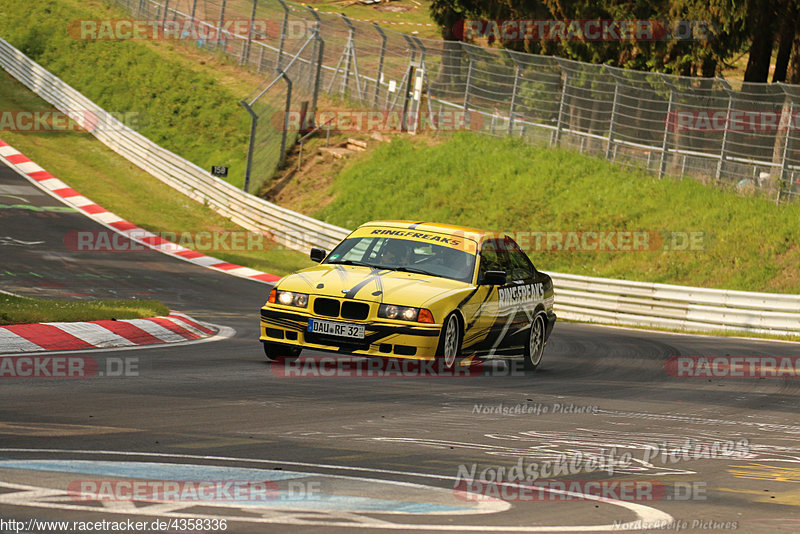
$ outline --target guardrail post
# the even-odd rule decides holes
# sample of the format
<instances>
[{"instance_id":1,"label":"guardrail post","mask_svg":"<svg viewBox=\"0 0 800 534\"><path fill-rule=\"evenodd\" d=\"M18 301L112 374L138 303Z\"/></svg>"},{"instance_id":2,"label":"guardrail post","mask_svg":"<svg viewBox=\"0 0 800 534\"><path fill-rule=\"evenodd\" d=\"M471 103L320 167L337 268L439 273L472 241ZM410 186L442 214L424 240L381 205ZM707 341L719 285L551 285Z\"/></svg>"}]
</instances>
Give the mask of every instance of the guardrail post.
<instances>
[{"instance_id":1,"label":"guardrail post","mask_svg":"<svg viewBox=\"0 0 800 534\"><path fill-rule=\"evenodd\" d=\"M382 81L387 39L387 38L381 27L376 23L372 23L374 27L381 37L381 44L378 68L376 78L376 83L373 101L373 107L378 105L379 91Z\"/></svg>"},{"instance_id":2,"label":"guardrail post","mask_svg":"<svg viewBox=\"0 0 800 534\"><path fill-rule=\"evenodd\" d=\"M192 4L191 15L192 24L194 25L196 17L197 0L193 0Z\"/></svg>"},{"instance_id":3,"label":"guardrail post","mask_svg":"<svg viewBox=\"0 0 800 534\"><path fill-rule=\"evenodd\" d=\"M669 132L669 122L672 111L674 99L674 88L670 87L668 105L666 117L664 123L664 131L661 149L661 155L658 176L660 180L665 174L668 148Z\"/></svg>"},{"instance_id":4,"label":"guardrail post","mask_svg":"<svg viewBox=\"0 0 800 534\"><path fill-rule=\"evenodd\" d=\"M222 42L222 26L223 28L227 0L222 0L220 15L217 32L217 45L220 45Z\"/></svg>"},{"instance_id":5,"label":"guardrail post","mask_svg":"<svg viewBox=\"0 0 800 534\"><path fill-rule=\"evenodd\" d=\"M250 52L251 47L252 43L253 29L255 22L255 17L257 8L257 4L258 0L252 0L253 4L252 5L251 15L248 30L247 40L243 48L241 57L240 64L243 65L249 62Z\"/></svg>"}]
</instances>

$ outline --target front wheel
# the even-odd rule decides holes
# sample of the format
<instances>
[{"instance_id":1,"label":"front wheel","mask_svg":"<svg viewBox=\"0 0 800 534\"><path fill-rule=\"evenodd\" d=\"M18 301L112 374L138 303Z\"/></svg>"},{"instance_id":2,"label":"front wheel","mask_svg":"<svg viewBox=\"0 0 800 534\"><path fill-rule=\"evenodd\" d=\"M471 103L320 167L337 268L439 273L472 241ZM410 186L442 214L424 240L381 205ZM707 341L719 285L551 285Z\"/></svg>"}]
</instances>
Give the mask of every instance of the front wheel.
<instances>
[{"instance_id":1,"label":"front wheel","mask_svg":"<svg viewBox=\"0 0 800 534\"><path fill-rule=\"evenodd\" d=\"M460 322L455 312L448 314L445 320L441 331L439 346L437 352L437 361L441 362L444 369L450 370L456 367L461 349L462 336Z\"/></svg>"},{"instance_id":2,"label":"front wheel","mask_svg":"<svg viewBox=\"0 0 800 534\"><path fill-rule=\"evenodd\" d=\"M536 315L531 325L528 342L525 347L524 356L524 367L526 371L534 371L540 364L542 359L545 341L545 325L542 315Z\"/></svg>"},{"instance_id":3,"label":"front wheel","mask_svg":"<svg viewBox=\"0 0 800 534\"><path fill-rule=\"evenodd\" d=\"M269 362L293 360L297 358L300 354L302 349L298 347L291 347L263 342L263 347L266 361Z\"/></svg>"}]
</instances>

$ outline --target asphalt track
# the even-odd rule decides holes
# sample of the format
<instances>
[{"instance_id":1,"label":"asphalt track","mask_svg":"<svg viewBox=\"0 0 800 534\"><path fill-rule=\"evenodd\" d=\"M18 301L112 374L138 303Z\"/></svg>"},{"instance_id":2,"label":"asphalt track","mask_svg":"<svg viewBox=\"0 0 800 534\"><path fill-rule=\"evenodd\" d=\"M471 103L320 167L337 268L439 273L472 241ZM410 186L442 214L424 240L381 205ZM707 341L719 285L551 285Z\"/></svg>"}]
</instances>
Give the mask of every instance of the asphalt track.
<instances>
[{"instance_id":1,"label":"asphalt track","mask_svg":"<svg viewBox=\"0 0 800 534\"><path fill-rule=\"evenodd\" d=\"M78 354L103 359L135 359L135 371L122 376L79 378L0 378L0 521L0 531L15 532L7 520L127 521L225 518L228 532L421 532L657 530L771 532L800 531L798 379L791 378L677 378L665 372L665 362L673 356L800 356L800 345L769 341L678 335L565 323L557 323L539 372L529 377L503 365L489 366L484 376L412 377L286 376L286 367L265 364L258 341L258 311L270 286L207 270L156 252L74 252L63 244L68 231L100 229L80 213L63 211L60 203L0 165L0 289L30 296L158 298L176 310L236 330L235 337L217 342L129 351ZM276 490L268 500L183 498L171 502L87 501L65 491L80 481L266 481ZM479 502L453 490L460 465L490 475L498 467L557 461L560 453L576 462L578 472L553 474L534 469L545 480L605 482L609 499L598 500L556 490L521 496L512 489ZM631 461L615 466L613 476L574 459L629 453ZM610 481L660 489L636 498L614 491ZM162 531L222 532L208 523L197 529L178 524ZM298 362L307 368L324 355L305 352ZM716 454L735 442L741 458ZM670 446L686 449L670 457L652 452ZM21 531L44 531L27 523Z\"/></svg>"}]
</instances>

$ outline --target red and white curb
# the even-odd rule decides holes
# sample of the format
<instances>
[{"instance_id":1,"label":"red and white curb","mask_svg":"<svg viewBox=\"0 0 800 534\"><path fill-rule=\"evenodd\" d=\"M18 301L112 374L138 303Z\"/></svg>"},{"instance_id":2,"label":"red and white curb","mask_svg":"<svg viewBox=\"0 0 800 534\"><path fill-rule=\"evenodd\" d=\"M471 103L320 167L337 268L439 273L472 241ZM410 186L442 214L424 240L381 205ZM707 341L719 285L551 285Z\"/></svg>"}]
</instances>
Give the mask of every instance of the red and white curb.
<instances>
[{"instance_id":1,"label":"red and white curb","mask_svg":"<svg viewBox=\"0 0 800 534\"><path fill-rule=\"evenodd\" d=\"M166 240L125 220L95 203L79 193L0 139L0 160L17 171L31 182L65 204L76 209L96 222L149 248L195 264L229 274L265 283L270 283L280 280L279 276L220 260Z\"/></svg>"},{"instance_id":2,"label":"red and white curb","mask_svg":"<svg viewBox=\"0 0 800 534\"><path fill-rule=\"evenodd\" d=\"M184 314L172 311L169 315L143 319L121 320L105 320L85 322L60 322L23 324L0 326L0 353L5 354L25 352L73 350L124 347L171 343L178 343L201 340L217 335L222 328L198 321Z\"/></svg>"}]
</instances>

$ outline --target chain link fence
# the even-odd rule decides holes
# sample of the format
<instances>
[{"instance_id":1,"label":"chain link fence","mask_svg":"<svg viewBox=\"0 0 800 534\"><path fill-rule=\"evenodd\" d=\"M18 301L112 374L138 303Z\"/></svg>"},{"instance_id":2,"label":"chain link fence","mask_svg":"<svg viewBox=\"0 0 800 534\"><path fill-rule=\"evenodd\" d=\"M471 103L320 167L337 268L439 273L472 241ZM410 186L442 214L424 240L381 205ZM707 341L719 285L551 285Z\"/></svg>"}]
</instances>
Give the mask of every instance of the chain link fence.
<instances>
[{"instance_id":1,"label":"chain link fence","mask_svg":"<svg viewBox=\"0 0 800 534\"><path fill-rule=\"evenodd\" d=\"M634 71L451 41L423 39L379 27L373 23L278 0L114 0L141 20L192 21L209 28L210 39L198 39L198 45L221 51L267 77L267 83L244 102L256 120L251 143L252 173L258 184L270 178L290 141L289 123L302 115L306 129L315 124L316 98L320 91L344 97L355 106L374 111L401 113L404 130L415 131L422 114L464 112L468 129L496 136L519 136L531 142L565 146L663 176L685 177L746 190L763 190L780 202L800 196L800 87L783 84L758 84ZM231 20L250 22L243 34L230 29Z\"/></svg>"}]
</instances>

